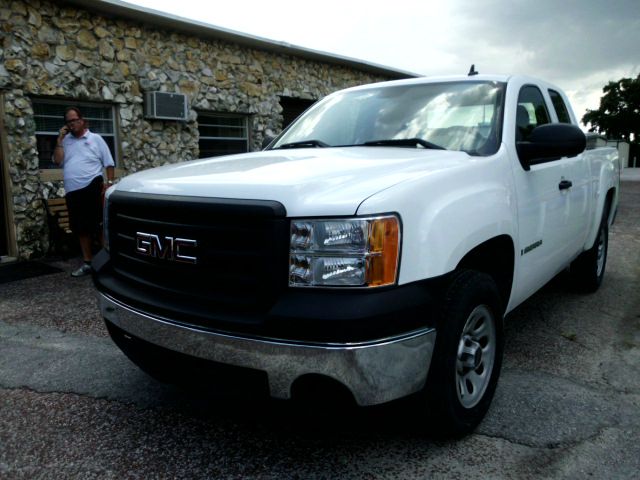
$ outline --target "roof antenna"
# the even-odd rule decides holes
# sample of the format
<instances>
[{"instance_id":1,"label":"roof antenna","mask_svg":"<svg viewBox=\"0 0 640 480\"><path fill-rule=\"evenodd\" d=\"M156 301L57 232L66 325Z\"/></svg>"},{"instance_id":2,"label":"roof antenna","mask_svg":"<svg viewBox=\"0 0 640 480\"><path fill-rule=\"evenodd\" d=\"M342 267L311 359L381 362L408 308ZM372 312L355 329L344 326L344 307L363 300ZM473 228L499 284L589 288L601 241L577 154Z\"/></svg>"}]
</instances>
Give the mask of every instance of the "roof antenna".
<instances>
[{"instance_id":1,"label":"roof antenna","mask_svg":"<svg viewBox=\"0 0 640 480\"><path fill-rule=\"evenodd\" d=\"M473 76L478 75L479 71L478 73L475 69L475 64L472 64L468 73L468 76Z\"/></svg>"}]
</instances>

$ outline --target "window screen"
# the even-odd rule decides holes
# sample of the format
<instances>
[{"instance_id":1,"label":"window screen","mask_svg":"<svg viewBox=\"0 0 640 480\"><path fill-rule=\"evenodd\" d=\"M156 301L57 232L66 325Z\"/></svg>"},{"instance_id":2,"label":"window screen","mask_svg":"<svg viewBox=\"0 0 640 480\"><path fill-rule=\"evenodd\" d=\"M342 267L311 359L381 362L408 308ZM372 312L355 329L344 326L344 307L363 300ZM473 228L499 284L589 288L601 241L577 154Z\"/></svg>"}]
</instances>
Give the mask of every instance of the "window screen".
<instances>
[{"instance_id":1,"label":"window screen","mask_svg":"<svg viewBox=\"0 0 640 480\"><path fill-rule=\"evenodd\" d=\"M214 114L198 113L198 119L199 141L199 158L205 158L223 155L247 152L249 150L248 117L241 115L219 114Z\"/></svg>"},{"instance_id":2,"label":"window screen","mask_svg":"<svg viewBox=\"0 0 640 480\"><path fill-rule=\"evenodd\" d=\"M66 108L72 105L80 109L89 129L94 133L100 134L108 146L115 163L118 165L116 150L116 135L114 107L110 105L66 102L55 100L33 99L34 119L36 127L36 138L40 169L48 169L59 168L52 160L57 137L60 129L64 123L64 116Z\"/></svg>"}]
</instances>

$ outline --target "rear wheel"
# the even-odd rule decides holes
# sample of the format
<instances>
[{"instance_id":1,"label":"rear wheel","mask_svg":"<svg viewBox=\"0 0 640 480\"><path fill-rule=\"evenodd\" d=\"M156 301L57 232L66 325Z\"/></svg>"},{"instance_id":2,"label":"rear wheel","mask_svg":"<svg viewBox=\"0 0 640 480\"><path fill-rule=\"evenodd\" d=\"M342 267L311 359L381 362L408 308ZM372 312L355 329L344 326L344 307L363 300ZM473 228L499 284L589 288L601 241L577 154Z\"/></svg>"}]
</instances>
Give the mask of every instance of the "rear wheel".
<instances>
[{"instance_id":1,"label":"rear wheel","mask_svg":"<svg viewBox=\"0 0 640 480\"><path fill-rule=\"evenodd\" d=\"M466 270L456 273L447 289L437 329L437 338L427 382L424 393L426 398L429 426L437 435L456 436L470 433L482 419L488 410L496 388L502 361L503 347L502 316L502 303L495 283L490 276L479 272Z\"/></svg>"},{"instance_id":2,"label":"rear wheel","mask_svg":"<svg viewBox=\"0 0 640 480\"><path fill-rule=\"evenodd\" d=\"M585 292L594 292L599 288L603 280L605 271L608 249L608 216L604 214L600 224L594 245L588 250L583 253L571 263L570 272L572 284L580 291ZM606 212L609 207L605 207Z\"/></svg>"}]
</instances>

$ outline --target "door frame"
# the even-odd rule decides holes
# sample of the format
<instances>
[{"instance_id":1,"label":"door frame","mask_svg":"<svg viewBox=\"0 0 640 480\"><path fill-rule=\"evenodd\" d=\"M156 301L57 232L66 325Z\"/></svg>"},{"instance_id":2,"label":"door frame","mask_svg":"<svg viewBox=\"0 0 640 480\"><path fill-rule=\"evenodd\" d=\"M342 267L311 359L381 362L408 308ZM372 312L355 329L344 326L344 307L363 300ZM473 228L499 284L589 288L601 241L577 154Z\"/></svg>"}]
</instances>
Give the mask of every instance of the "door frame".
<instances>
[{"instance_id":1,"label":"door frame","mask_svg":"<svg viewBox=\"0 0 640 480\"><path fill-rule=\"evenodd\" d=\"M5 94L0 91L0 196L2 196L3 206L4 225L0 224L0 236L3 236L6 241L7 251L6 260L16 259L18 252L14 217L12 197L11 193L12 189L10 178L8 160L8 146L5 123Z\"/></svg>"}]
</instances>

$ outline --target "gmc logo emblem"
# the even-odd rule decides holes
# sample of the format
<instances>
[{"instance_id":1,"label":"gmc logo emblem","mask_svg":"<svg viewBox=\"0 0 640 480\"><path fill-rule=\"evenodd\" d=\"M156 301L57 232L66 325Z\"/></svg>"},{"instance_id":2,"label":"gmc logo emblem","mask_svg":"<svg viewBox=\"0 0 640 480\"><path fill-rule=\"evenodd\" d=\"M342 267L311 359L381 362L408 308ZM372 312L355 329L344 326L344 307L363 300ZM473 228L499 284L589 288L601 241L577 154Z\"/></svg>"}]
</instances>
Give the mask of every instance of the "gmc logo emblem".
<instances>
[{"instance_id":1,"label":"gmc logo emblem","mask_svg":"<svg viewBox=\"0 0 640 480\"><path fill-rule=\"evenodd\" d=\"M159 235L140 232L136 232L136 252L141 255L173 261L195 264L197 263L197 258L193 253L193 249L198 246L196 240L168 236L160 237Z\"/></svg>"}]
</instances>

